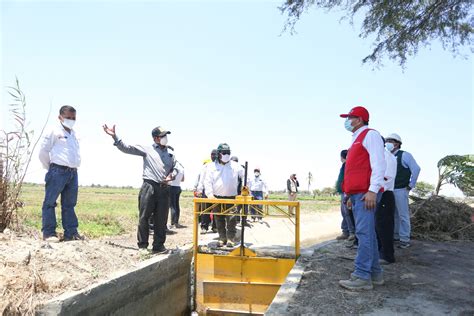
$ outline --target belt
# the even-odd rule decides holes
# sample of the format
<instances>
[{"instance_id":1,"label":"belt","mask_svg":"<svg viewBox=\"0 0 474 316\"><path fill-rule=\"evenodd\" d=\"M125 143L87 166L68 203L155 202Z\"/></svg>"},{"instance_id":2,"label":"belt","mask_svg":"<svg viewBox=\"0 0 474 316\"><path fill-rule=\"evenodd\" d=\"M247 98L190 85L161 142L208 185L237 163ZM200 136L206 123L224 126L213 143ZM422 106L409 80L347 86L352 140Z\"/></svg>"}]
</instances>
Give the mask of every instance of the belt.
<instances>
[{"instance_id":1,"label":"belt","mask_svg":"<svg viewBox=\"0 0 474 316\"><path fill-rule=\"evenodd\" d=\"M50 163L50 167L55 167L63 170L72 171L76 171L77 169L78 168L73 168L66 166L59 165L54 163Z\"/></svg>"},{"instance_id":2,"label":"belt","mask_svg":"<svg viewBox=\"0 0 474 316\"><path fill-rule=\"evenodd\" d=\"M155 181L147 179L143 179L144 181L145 182L150 184L154 186L165 188L168 188L169 186L168 184L164 183L159 183Z\"/></svg>"}]
</instances>

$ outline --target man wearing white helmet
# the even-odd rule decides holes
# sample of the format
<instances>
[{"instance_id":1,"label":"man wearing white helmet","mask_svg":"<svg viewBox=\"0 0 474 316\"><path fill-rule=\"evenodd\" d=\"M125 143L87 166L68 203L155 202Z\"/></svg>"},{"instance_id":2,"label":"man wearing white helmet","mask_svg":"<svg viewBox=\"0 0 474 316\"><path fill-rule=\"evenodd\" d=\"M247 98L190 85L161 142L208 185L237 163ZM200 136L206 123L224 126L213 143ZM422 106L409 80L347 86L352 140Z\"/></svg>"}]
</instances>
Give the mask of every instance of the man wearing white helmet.
<instances>
[{"instance_id":1,"label":"man wearing white helmet","mask_svg":"<svg viewBox=\"0 0 474 316\"><path fill-rule=\"evenodd\" d=\"M394 240L400 240L399 248L406 248L410 247L410 220L409 203L408 199L409 191L415 187L419 174L421 169L411 154L405 151L400 150L402 142L401 137L397 134L393 133L386 136L386 148L396 156L397 160L397 172L395 180L394 192L395 200L394 229Z\"/></svg>"}]
</instances>

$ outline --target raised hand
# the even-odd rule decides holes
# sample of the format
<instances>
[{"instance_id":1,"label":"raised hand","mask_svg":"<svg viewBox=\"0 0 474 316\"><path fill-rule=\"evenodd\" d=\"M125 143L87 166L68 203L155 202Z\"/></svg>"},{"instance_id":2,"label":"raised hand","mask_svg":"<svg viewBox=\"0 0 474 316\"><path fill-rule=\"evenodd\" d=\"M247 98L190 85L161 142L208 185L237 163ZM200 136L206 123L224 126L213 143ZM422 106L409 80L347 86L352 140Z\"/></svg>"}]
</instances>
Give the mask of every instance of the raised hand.
<instances>
[{"instance_id":1,"label":"raised hand","mask_svg":"<svg viewBox=\"0 0 474 316\"><path fill-rule=\"evenodd\" d=\"M115 125L112 126L112 128L110 128L105 124L104 123L103 128L105 132L106 133L112 137L115 137L116 136L115 129Z\"/></svg>"}]
</instances>

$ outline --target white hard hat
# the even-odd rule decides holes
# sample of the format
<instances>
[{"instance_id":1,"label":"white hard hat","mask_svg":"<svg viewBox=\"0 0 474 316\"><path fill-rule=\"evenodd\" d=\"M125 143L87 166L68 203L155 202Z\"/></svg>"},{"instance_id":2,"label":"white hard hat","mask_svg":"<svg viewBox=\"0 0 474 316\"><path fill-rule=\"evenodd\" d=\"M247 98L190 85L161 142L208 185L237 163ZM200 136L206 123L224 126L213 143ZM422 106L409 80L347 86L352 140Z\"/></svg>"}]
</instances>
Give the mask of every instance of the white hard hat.
<instances>
[{"instance_id":1,"label":"white hard hat","mask_svg":"<svg viewBox=\"0 0 474 316\"><path fill-rule=\"evenodd\" d=\"M387 137L385 137L386 140L391 139L395 140L401 144L402 142L401 138L398 134L394 133L389 134Z\"/></svg>"}]
</instances>

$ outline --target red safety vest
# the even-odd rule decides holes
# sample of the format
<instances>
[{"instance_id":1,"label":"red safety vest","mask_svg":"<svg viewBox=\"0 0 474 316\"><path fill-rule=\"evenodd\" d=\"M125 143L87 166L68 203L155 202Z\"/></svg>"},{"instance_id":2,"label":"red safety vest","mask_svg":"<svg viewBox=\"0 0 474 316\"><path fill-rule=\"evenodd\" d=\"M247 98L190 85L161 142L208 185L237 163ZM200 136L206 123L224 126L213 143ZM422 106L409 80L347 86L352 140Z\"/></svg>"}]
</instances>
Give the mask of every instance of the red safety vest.
<instances>
[{"instance_id":1,"label":"red safety vest","mask_svg":"<svg viewBox=\"0 0 474 316\"><path fill-rule=\"evenodd\" d=\"M362 143L370 129L366 129L360 133L348 151L345 168L344 179L342 185L343 192L347 194L351 194L364 193L368 192L372 170L370 164L370 159L369 154Z\"/></svg>"}]
</instances>

